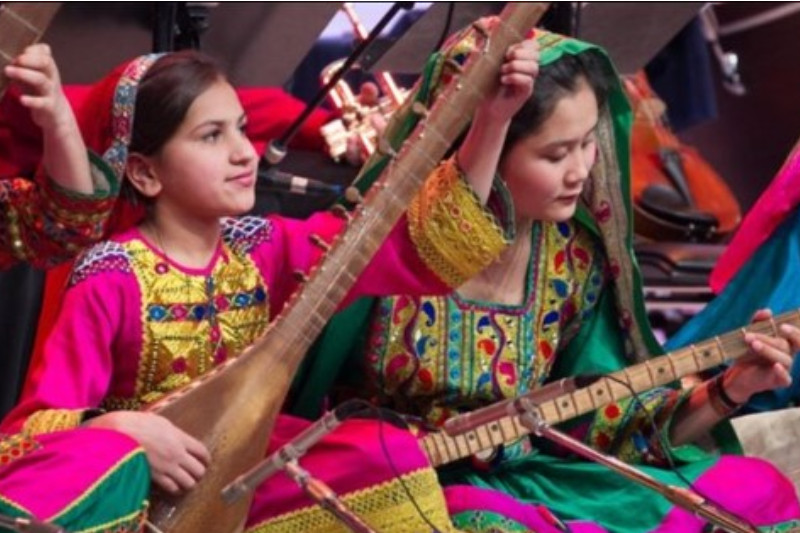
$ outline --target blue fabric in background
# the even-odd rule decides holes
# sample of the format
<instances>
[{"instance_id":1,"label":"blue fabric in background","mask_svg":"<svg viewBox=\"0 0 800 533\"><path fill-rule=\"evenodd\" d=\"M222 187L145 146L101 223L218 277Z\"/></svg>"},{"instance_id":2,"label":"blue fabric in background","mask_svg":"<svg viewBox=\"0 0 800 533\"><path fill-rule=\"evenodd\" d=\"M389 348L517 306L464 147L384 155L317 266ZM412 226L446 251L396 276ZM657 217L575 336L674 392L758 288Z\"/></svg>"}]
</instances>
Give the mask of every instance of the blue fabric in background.
<instances>
[{"instance_id":1,"label":"blue fabric in background","mask_svg":"<svg viewBox=\"0 0 800 533\"><path fill-rule=\"evenodd\" d=\"M701 20L696 16L645 67L646 74L654 90L667 105L670 126L676 133L703 122L717 117L717 103L709 50L709 46L703 34Z\"/></svg>"},{"instance_id":2,"label":"blue fabric in background","mask_svg":"<svg viewBox=\"0 0 800 533\"><path fill-rule=\"evenodd\" d=\"M775 315L800 308L800 208L797 208L739 271L722 292L698 314L683 326L664 346L670 351L747 325L756 310L769 307ZM745 408L743 412L759 412L783 408L797 403L800 398L800 358L796 356L792 370L793 384L787 388L755 395Z\"/></svg>"}]
</instances>

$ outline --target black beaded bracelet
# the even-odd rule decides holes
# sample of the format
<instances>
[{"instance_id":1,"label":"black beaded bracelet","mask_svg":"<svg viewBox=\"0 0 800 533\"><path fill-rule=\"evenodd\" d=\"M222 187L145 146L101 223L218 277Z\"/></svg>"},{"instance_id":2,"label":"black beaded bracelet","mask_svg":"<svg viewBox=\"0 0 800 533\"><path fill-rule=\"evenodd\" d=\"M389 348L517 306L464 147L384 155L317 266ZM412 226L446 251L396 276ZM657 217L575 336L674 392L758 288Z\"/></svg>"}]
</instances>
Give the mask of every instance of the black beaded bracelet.
<instances>
[{"instance_id":1,"label":"black beaded bracelet","mask_svg":"<svg viewBox=\"0 0 800 533\"><path fill-rule=\"evenodd\" d=\"M742 407L743 403L739 403L730 398L726 392L723 385L724 373L722 373L716 378L717 382L716 391L721 401L726 407L732 411L737 410Z\"/></svg>"}]
</instances>

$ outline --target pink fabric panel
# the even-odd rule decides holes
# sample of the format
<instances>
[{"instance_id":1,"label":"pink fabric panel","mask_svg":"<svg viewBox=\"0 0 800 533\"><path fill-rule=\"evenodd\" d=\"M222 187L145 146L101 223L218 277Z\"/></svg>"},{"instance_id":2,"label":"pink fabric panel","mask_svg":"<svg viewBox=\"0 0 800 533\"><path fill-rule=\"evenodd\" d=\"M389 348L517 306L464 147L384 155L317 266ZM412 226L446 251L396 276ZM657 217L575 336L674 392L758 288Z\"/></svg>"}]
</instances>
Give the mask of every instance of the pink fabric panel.
<instances>
[{"instance_id":1,"label":"pink fabric panel","mask_svg":"<svg viewBox=\"0 0 800 533\"><path fill-rule=\"evenodd\" d=\"M718 261L711 275L710 286L714 292L720 293L728 283L753 254L770 236L786 217L790 213L800 204L800 145L793 151L780 171L746 216L734 237Z\"/></svg>"},{"instance_id":2,"label":"pink fabric panel","mask_svg":"<svg viewBox=\"0 0 800 533\"><path fill-rule=\"evenodd\" d=\"M270 290L271 316L276 316L288 298L298 288L293 276L295 270L309 271L321 258L322 251L310 242L309 235L316 234L330 244L336 235L345 229L342 220L326 212L313 214L306 221L279 217L270 218L273 224L272 238L258 246L254 251L253 256ZM421 260L409 234L407 218L403 215L357 281L340 307L344 307L358 296L381 296L395 294L443 294L450 290Z\"/></svg>"},{"instance_id":3,"label":"pink fabric panel","mask_svg":"<svg viewBox=\"0 0 800 533\"><path fill-rule=\"evenodd\" d=\"M793 520L800 516L800 507L791 482L767 461L745 457L725 455L711 468L698 478L694 485L695 489L702 495L726 510L744 518L756 526L765 526ZM695 516L690 512L681 508L675 508L669 512L664 521L653 533L700 532L705 521Z\"/></svg>"},{"instance_id":4,"label":"pink fabric panel","mask_svg":"<svg viewBox=\"0 0 800 533\"><path fill-rule=\"evenodd\" d=\"M415 437L409 432L385 422L379 424L376 420L352 419L345 422L312 448L297 462L314 477L327 484L335 492L340 495L389 481L396 476L392 466L402 475L413 472L428 465ZM282 514L314 504L285 473L280 472L265 481L257 490L248 519L248 526ZM309 421L286 415L280 415L272 435L268 453L273 452L310 425ZM391 464L382 449L381 441L391 453Z\"/></svg>"},{"instance_id":5,"label":"pink fabric panel","mask_svg":"<svg viewBox=\"0 0 800 533\"><path fill-rule=\"evenodd\" d=\"M122 434L110 430L84 428L77 430L57 432L37 437L41 447L4 467L0 476L0 494L25 508L40 519L47 519L64 509L67 505L77 500L122 459L139 446L134 440Z\"/></svg>"}]
</instances>

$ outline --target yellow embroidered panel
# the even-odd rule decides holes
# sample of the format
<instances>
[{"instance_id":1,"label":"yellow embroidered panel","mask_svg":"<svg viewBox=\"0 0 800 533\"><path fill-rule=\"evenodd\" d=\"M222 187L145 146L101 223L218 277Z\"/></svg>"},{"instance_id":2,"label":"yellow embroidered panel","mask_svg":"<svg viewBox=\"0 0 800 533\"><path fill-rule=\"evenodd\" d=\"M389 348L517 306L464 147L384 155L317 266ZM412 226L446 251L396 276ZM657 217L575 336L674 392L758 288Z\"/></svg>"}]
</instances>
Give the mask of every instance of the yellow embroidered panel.
<instances>
[{"instance_id":1,"label":"yellow embroidered panel","mask_svg":"<svg viewBox=\"0 0 800 533\"><path fill-rule=\"evenodd\" d=\"M367 347L366 364L370 376L366 381L377 389L366 392L368 398L387 398L389 407L424 418L431 425L438 426L455 413L523 394L537 387L548 378L559 349L573 336L582 321L593 309L604 280L603 263L597 260L595 242L589 233L570 224L536 224L532 236L532 258L529 263L525 299L521 305L504 305L461 298L456 292L446 297L423 297L401 296L382 299L376 311Z\"/></svg>"},{"instance_id":2,"label":"yellow embroidered panel","mask_svg":"<svg viewBox=\"0 0 800 533\"><path fill-rule=\"evenodd\" d=\"M124 245L131 259L130 263L140 287L142 297L141 316L143 330L142 347L134 401L128 398L108 398L105 404L107 408L136 408L135 402L149 403L193 380L238 354L264 332L269 320L268 292L257 268L247 254L236 254L225 244L212 270L204 274L185 272L168 263L139 240L132 240Z\"/></svg>"},{"instance_id":3,"label":"yellow embroidered panel","mask_svg":"<svg viewBox=\"0 0 800 533\"><path fill-rule=\"evenodd\" d=\"M37 411L29 416L26 420L23 427L24 432L31 435L35 435L54 432L77 427L81 424L84 411L77 409L47 409Z\"/></svg>"},{"instance_id":4,"label":"yellow embroidered panel","mask_svg":"<svg viewBox=\"0 0 800 533\"><path fill-rule=\"evenodd\" d=\"M432 522L441 533L457 533L449 518L443 493L434 470L430 468L424 468L415 472L402 476L402 482L395 479L370 488L340 495L341 500L352 511L361 518L374 530L396 533L417 533L430 530L430 526L421 518L420 512ZM273 518L247 529L247 533L346 533L350 530L340 522L330 513L317 505L310 506ZM417 510L405 489L407 488L419 508Z\"/></svg>"},{"instance_id":5,"label":"yellow embroidered panel","mask_svg":"<svg viewBox=\"0 0 800 533\"><path fill-rule=\"evenodd\" d=\"M507 237L492 214L482 206L477 197L464 180L452 158L438 167L428 179L409 207L408 214L410 235L426 265L451 287L457 287L478 273L495 260L508 243Z\"/></svg>"}]
</instances>

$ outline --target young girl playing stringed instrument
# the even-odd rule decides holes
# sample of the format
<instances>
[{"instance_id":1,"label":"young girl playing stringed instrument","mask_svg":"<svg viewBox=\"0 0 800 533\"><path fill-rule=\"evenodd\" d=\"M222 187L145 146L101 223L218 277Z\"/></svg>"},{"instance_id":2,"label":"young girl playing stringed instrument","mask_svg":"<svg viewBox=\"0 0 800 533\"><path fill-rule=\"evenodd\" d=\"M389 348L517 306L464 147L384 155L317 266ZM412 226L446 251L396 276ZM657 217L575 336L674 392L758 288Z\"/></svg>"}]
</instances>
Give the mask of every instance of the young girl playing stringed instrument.
<instances>
[{"instance_id":1,"label":"young girl playing stringed instrument","mask_svg":"<svg viewBox=\"0 0 800 533\"><path fill-rule=\"evenodd\" d=\"M320 246L310 242L313 234L323 245L343 229L343 219L324 212L303 221L261 217L225 218L247 212L253 205L258 157L246 135L247 119L232 87L209 58L193 51L159 56L143 56L123 65L95 88L80 118L88 145L101 151L120 179L125 178L139 203L139 220L85 253L75 266L58 320L45 348L45 360L18 407L6 419L3 427L40 435L83 425L113 429L136 439L145 449L155 485L162 490L174 494L190 491L205 474L211 457L202 443L160 416L138 410L233 358L260 336L297 287L296 270L308 271L321 255ZM410 216L403 216L353 289L353 294L372 294L444 292L472 277L506 246L505 232L482 205L489 196L494 174L466 167L460 171L451 159L432 175L411 206ZM505 90L484 104L498 107L496 121L506 121L531 92L537 57L534 43L528 42L509 49L501 80ZM264 509L257 494L249 521L259 521Z\"/></svg>"},{"instance_id":2,"label":"young girl playing stringed instrument","mask_svg":"<svg viewBox=\"0 0 800 533\"><path fill-rule=\"evenodd\" d=\"M533 94L501 135L484 127L479 114L456 155L458 162L495 168L512 193L518 236L500 259L448 296L400 295L350 309L334 320L317 355L296 385L294 412L313 418L325 400L333 403L356 396L408 415L445 488L447 511L458 528L472 532L682 532L707 532L705 520L598 464L577 460L549 443L511 432L504 424L500 442L509 441L487 462L454 461L496 444L497 428L483 427L457 440L435 435L449 418L535 390L548 382L575 375L616 372L619 379L649 383L636 402L629 398L613 402L623 387L602 381L590 394L598 409L571 427L575 436L597 449L635 464L661 481L682 487L688 478L701 493L747 522L779 532L798 525L800 506L790 481L768 463L751 458L709 455L689 443L734 412L751 394L788 384L792 353L800 347L800 329L782 324L774 337L751 333L735 340L745 354L721 377L687 390L652 386L680 378L679 365L643 365L661 350L650 333L642 303L639 275L632 257L629 182L630 110L610 61L596 46L537 30L542 65ZM438 75L446 76L448 62L481 48L481 34L471 29L444 53L433 58L425 84L432 91L417 96L424 101L434 98ZM301 530L315 531L320 509L286 504L264 531L284 531L277 526L291 522ZM352 505L361 508L380 504L380 486L354 483ZM580 410L568 395L551 408L565 420ZM342 346L336 339L362 339L351 331L362 327L366 338L361 346ZM432 505L420 505L431 518L442 514ZM276 479L272 484L277 502L283 488ZM694 369L699 362L684 356L685 367ZM670 470L667 454L673 457L680 474ZM389 458L414 445L410 441L404 449L390 448ZM314 456L327 452L321 445L312 452ZM331 447L328 461L339 455ZM670 379L657 378L660 368Z\"/></svg>"}]
</instances>

